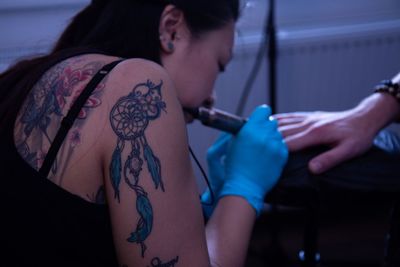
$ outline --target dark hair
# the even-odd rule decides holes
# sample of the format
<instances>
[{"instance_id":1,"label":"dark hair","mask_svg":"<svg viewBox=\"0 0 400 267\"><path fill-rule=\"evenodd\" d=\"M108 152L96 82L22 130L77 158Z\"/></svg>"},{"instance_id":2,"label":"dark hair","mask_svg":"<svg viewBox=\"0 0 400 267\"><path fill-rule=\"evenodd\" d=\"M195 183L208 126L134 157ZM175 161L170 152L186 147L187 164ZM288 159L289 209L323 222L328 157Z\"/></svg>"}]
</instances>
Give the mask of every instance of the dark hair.
<instances>
[{"instance_id":1,"label":"dark hair","mask_svg":"<svg viewBox=\"0 0 400 267\"><path fill-rule=\"evenodd\" d=\"M237 21L239 14L239 0L93 0L90 4L77 14L62 34L51 52L47 55L29 60L21 61L0 75L0 124L4 125L5 117L15 117L21 104L31 88L46 68L52 67L51 62L57 62L61 58L93 50L106 54L124 58L143 58L160 63L160 43L158 30L161 15L166 5L171 4L182 10L189 28L195 37L203 33L221 27L231 20Z\"/></svg>"},{"instance_id":2,"label":"dark hair","mask_svg":"<svg viewBox=\"0 0 400 267\"><path fill-rule=\"evenodd\" d=\"M158 29L162 12L167 4L171 4L182 10L191 33L195 36L207 31L219 28L231 20L237 20L239 13L239 0L160 0L98 0L93 2L74 17L73 21L64 32L54 48L54 52L67 48L76 47L86 47L95 48L103 51L108 54L126 58L133 58L137 57L144 58L160 63L160 42Z\"/></svg>"}]
</instances>

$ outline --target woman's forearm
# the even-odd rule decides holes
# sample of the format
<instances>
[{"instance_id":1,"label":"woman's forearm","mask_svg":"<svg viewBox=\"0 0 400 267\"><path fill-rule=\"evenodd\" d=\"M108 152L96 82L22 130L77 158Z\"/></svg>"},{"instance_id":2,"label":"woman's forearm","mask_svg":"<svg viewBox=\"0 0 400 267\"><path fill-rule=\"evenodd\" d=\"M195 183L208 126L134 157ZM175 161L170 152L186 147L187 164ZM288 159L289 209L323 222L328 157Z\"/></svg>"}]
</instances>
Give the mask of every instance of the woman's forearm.
<instances>
[{"instance_id":1,"label":"woman's forearm","mask_svg":"<svg viewBox=\"0 0 400 267\"><path fill-rule=\"evenodd\" d=\"M248 246L256 216L255 210L250 206L244 198L233 196L227 196L220 199L213 213L206 226L206 232L207 244L211 262L211 266L220 267L238 267L243 266L246 258Z\"/></svg>"}]
</instances>

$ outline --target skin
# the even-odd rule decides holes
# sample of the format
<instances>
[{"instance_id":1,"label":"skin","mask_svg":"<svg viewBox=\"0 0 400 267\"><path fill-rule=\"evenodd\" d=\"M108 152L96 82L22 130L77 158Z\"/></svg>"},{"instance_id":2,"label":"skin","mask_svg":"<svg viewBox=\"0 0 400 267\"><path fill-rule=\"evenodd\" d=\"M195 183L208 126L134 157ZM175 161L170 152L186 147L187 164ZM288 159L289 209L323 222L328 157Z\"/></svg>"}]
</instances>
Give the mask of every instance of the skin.
<instances>
[{"instance_id":1,"label":"skin","mask_svg":"<svg viewBox=\"0 0 400 267\"><path fill-rule=\"evenodd\" d=\"M108 206L117 256L121 266L157 266L163 264L169 266L243 266L251 232L255 219L254 209L241 197L230 196L220 199L208 224L204 225L198 193L188 151L187 135L182 106L197 107L212 99L212 88L218 74L230 60L232 52L234 23L230 22L221 28L195 37L190 34L182 13L172 6L167 6L162 15L159 29L161 41L160 51L163 67L143 59L128 59L117 65L100 84L81 117L75 121L73 128L61 147L48 179L67 191L87 201L99 204L106 202ZM43 158L59 128L61 120L77 96L100 67L119 58L93 54L75 57L59 64L48 71L33 89L21 109L15 124L14 139L21 156L36 170L40 168ZM133 107L143 108L142 117L133 117ZM168 41L174 42L173 51L168 46ZM32 120L30 114L36 114L40 119ZM44 107L45 113L36 112Z\"/></svg>"},{"instance_id":2,"label":"skin","mask_svg":"<svg viewBox=\"0 0 400 267\"><path fill-rule=\"evenodd\" d=\"M234 39L234 21L230 22L221 29L215 30L196 37L192 36L187 26L181 13L172 6L168 6L162 15L160 30L161 34L162 47L161 52L161 60L163 65L173 81L177 91L178 97L183 106L188 107L197 107L201 105L205 102L213 102L213 90L214 84L219 73L224 70L226 66L232 58L232 51ZM174 51L170 51L167 47L168 42L174 43Z\"/></svg>"},{"instance_id":3,"label":"skin","mask_svg":"<svg viewBox=\"0 0 400 267\"><path fill-rule=\"evenodd\" d=\"M196 38L191 35L184 21L183 17L167 7L162 16L165 25L173 25L173 29L160 26L162 34L171 34L166 39L174 42L175 50L172 54L164 45L161 55L163 65L170 75L176 86L178 97L182 105L188 107L195 107L213 102L213 86L217 77L218 73L222 71L232 58L232 52L234 36L234 21L230 22L221 29ZM242 266L246 255L246 251L255 219L254 211L243 198L231 196L220 200L213 217L209 221L205 229L207 244L210 260L212 266ZM175 30L178 37L174 39L172 34ZM238 222L232 225L232 221ZM197 73L191 76L190 73Z\"/></svg>"},{"instance_id":4,"label":"skin","mask_svg":"<svg viewBox=\"0 0 400 267\"><path fill-rule=\"evenodd\" d=\"M313 158L309 163L309 168L311 172L318 174L326 171L340 163L362 154L368 150L372 145L374 138L378 131L400 117L400 104L391 96L384 93L378 93L370 96L365 99L357 106L349 110L338 112L299 112L282 114L278 114L274 116L278 121L279 125L279 129L283 135L290 151L298 151L312 146L321 145L329 145L331 149ZM400 73L391 80L396 83L400 82Z\"/></svg>"}]
</instances>

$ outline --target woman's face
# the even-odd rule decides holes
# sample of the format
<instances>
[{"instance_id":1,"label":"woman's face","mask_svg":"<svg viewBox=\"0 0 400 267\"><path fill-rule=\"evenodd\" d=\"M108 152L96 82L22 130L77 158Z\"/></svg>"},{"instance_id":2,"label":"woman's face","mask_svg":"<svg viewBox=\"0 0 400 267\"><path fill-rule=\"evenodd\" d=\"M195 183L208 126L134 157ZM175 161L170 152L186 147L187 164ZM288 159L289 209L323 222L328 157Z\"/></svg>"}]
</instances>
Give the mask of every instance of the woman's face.
<instances>
[{"instance_id":1,"label":"woman's face","mask_svg":"<svg viewBox=\"0 0 400 267\"><path fill-rule=\"evenodd\" d=\"M193 37L189 34L181 36L177 35L175 43L175 47L173 52L169 54L162 54L161 59L164 66L175 84L180 102L185 107L199 107L206 101L212 99L214 84L218 74L222 71L231 59L234 39L234 22L232 21L219 29L204 33L198 37Z\"/></svg>"}]
</instances>

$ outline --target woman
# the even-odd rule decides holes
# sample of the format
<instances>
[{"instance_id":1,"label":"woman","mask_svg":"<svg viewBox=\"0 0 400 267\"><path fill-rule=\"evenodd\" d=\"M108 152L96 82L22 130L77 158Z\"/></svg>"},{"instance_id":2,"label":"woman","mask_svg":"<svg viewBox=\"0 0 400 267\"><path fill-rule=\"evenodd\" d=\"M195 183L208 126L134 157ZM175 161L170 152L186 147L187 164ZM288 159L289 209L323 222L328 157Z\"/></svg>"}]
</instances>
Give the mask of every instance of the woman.
<instances>
[{"instance_id":1,"label":"woman","mask_svg":"<svg viewBox=\"0 0 400 267\"><path fill-rule=\"evenodd\" d=\"M187 1L183 0L126 0L94 1L74 18L49 55L18 64L0 76L1 100L1 164L6 182L2 188L2 201L5 205L2 237L6 248L4 261L11 266L116 266L118 261L120 266L239 266L243 264L252 227L265 195L277 181L287 156L286 146L277 130L277 121L268 120L270 113L266 106L258 107L236 138L226 138L217 154L226 157L224 165L217 164L221 174L213 183L217 198L213 205L214 210L205 227L188 153L188 144L182 107L197 107L210 98L216 76L230 61L233 43L234 24L238 17L238 0Z\"/></svg>"}]
</instances>

